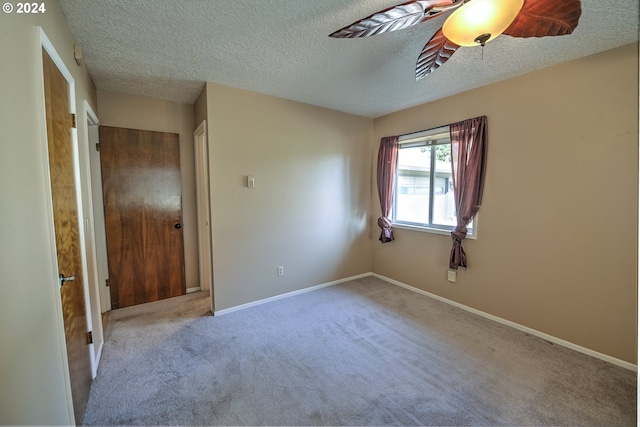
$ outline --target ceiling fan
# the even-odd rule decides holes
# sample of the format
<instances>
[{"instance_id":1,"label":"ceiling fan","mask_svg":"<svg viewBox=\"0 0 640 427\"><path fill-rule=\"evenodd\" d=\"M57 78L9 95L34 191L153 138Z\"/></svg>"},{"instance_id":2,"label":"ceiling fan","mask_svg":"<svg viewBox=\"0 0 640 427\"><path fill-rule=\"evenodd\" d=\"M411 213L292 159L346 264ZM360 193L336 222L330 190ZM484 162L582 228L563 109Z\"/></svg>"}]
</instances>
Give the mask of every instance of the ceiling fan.
<instances>
[{"instance_id":1,"label":"ceiling fan","mask_svg":"<svg viewBox=\"0 0 640 427\"><path fill-rule=\"evenodd\" d=\"M455 52L460 46L482 46L501 34L522 38L556 36L571 34L578 24L581 13L581 0L419 0L404 3L378 12L330 34L334 38L359 38L404 29L452 11L440 29L432 37L419 55L416 66L416 80L421 79L442 66Z\"/></svg>"}]
</instances>

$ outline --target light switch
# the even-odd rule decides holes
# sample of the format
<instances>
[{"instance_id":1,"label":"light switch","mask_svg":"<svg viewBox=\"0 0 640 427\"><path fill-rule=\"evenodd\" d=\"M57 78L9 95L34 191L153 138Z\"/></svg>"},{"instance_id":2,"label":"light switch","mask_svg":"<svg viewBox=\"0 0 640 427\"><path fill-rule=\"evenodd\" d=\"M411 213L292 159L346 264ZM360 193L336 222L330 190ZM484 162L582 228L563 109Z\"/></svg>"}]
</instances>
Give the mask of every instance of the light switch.
<instances>
[{"instance_id":1,"label":"light switch","mask_svg":"<svg viewBox=\"0 0 640 427\"><path fill-rule=\"evenodd\" d=\"M254 176L247 176L247 187L249 188L253 188L255 187L255 183Z\"/></svg>"}]
</instances>

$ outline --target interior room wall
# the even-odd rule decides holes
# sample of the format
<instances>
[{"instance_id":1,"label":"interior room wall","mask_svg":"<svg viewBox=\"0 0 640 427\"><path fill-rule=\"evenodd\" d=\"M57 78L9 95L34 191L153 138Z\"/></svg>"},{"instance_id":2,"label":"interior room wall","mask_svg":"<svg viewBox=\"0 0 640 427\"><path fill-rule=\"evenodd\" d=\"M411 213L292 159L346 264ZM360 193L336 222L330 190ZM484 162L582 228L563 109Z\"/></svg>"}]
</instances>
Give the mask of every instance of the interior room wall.
<instances>
[{"instance_id":1,"label":"interior room wall","mask_svg":"<svg viewBox=\"0 0 640 427\"><path fill-rule=\"evenodd\" d=\"M47 155L40 37L39 26L43 29L75 79L77 115L81 113L85 98L95 110L96 104L95 89L85 67L76 65L73 56L73 39L57 1L44 0L46 13L24 15L0 13L0 51L2 55L2 78L0 82L0 143L2 150L0 161L0 267L2 282L0 289L0 369L0 424L7 425L23 424L32 425L56 424L71 425L73 421L60 302L56 277L55 254L51 253L50 195L45 184L48 179L45 169ZM85 148L81 145L79 151L81 174L87 173ZM78 142L86 140L87 130L86 123L78 121ZM88 204L83 207L85 215L90 208ZM81 189L86 199L86 187Z\"/></svg>"},{"instance_id":2,"label":"interior room wall","mask_svg":"<svg viewBox=\"0 0 640 427\"><path fill-rule=\"evenodd\" d=\"M199 287L198 256L196 214L195 169L193 138L194 126L194 105L180 103L143 96L129 95L103 91L97 91L100 125L173 133L179 134L180 151L181 182L183 202L183 219L186 289Z\"/></svg>"},{"instance_id":3,"label":"interior room wall","mask_svg":"<svg viewBox=\"0 0 640 427\"><path fill-rule=\"evenodd\" d=\"M371 205L370 197L372 120L360 117L207 82L207 115L210 155L215 311L369 272L371 268L371 248L368 231L368 211ZM255 188L247 188L246 179L250 175L255 177ZM278 266L284 266L284 276L276 275Z\"/></svg>"},{"instance_id":4,"label":"interior room wall","mask_svg":"<svg viewBox=\"0 0 640 427\"><path fill-rule=\"evenodd\" d=\"M478 220L478 239L463 242L468 258L468 270L459 270L456 284L447 281L448 260L451 243L450 236L395 229L396 241L384 245L375 241L373 253L373 271L406 284L621 360L635 364L637 359L637 339L638 131L638 45L633 44L375 119L373 149L377 153L380 138L431 128L482 115L488 115L488 162L484 197ZM379 212L377 197L373 197L372 212Z\"/></svg>"}]
</instances>

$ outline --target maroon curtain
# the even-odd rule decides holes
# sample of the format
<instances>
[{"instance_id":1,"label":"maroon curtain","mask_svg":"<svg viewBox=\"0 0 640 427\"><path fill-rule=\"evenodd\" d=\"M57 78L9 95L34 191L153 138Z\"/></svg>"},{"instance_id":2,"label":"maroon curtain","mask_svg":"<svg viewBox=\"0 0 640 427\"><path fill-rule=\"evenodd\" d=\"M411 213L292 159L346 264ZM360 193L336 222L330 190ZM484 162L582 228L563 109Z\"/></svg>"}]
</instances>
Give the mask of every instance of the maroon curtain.
<instances>
[{"instance_id":1,"label":"maroon curtain","mask_svg":"<svg viewBox=\"0 0 640 427\"><path fill-rule=\"evenodd\" d=\"M378 220L378 225L382 229L379 239L383 244L394 240L392 228L392 221L388 218L392 208L394 184L397 165L398 146L399 136L393 136L391 137L385 137L381 139L378 156L377 171L377 185L382 215Z\"/></svg>"},{"instance_id":2,"label":"maroon curtain","mask_svg":"<svg viewBox=\"0 0 640 427\"><path fill-rule=\"evenodd\" d=\"M451 147L454 197L457 219L457 225L452 234L453 244L450 255L450 268L456 270L459 266L467 267L466 255L462 245L462 241L467 235L467 226L475 216L479 210L482 198L486 168L487 146L487 116L483 116L450 125Z\"/></svg>"}]
</instances>

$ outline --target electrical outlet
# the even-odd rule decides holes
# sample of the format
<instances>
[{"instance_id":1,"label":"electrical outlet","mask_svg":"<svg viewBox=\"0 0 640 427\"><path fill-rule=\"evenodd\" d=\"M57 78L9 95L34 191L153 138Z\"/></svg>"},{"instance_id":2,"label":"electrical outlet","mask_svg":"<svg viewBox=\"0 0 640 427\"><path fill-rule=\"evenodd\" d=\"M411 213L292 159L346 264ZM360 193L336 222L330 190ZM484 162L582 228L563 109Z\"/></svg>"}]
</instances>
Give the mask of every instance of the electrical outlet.
<instances>
[{"instance_id":1,"label":"electrical outlet","mask_svg":"<svg viewBox=\"0 0 640 427\"><path fill-rule=\"evenodd\" d=\"M457 274L458 273L454 270L448 270L447 280L454 283L456 282Z\"/></svg>"},{"instance_id":2,"label":"electrical outlet","mask_svg":"<svg viewBox=\"0 0 640 427\"><path fill-rule=\"evenodd\" d=\"M279 277L284 275L284 267L282 266L278 266L277 269L277 276L279 276Z\"/></svg>"}]
</instances>

